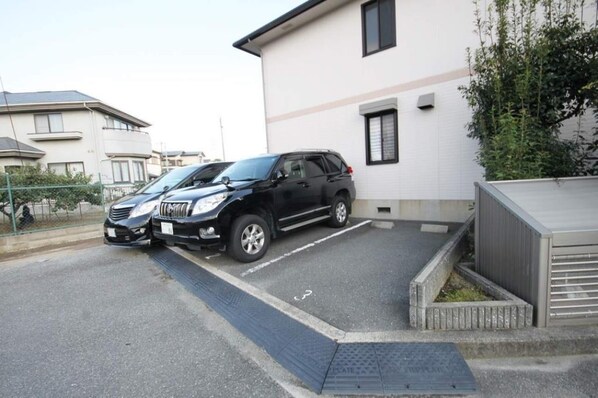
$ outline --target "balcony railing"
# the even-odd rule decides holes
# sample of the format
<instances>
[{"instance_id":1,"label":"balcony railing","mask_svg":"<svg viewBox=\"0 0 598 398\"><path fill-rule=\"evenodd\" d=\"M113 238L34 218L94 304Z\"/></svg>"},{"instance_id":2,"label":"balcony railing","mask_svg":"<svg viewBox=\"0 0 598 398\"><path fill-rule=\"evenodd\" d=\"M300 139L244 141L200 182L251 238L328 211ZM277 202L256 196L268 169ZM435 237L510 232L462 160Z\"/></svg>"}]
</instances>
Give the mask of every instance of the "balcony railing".
<instances>
[{"instance_id":1,"label":"balcony railing","mask_svg":"<svg viewBox=\"0 0 598 398\"><path fill-rule=\"evenodd\" d=\"M149 134L145 132L119 129L105 128L103 132L105 151L106 156L136 156L148 158L152 155L151 140Z\"/></svg>"}]
</instances>

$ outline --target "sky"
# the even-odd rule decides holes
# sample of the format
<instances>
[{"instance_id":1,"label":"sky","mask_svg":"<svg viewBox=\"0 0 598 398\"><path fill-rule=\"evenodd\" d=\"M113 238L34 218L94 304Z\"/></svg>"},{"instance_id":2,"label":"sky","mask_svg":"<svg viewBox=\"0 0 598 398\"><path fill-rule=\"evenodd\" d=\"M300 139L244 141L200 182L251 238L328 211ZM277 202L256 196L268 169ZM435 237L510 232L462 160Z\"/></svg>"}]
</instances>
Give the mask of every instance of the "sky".
<instances>
[{"instance_id":1,"label":"sky","mask_svg":"<svg viewBox=\"0 0 598 398\"><path fill-rule=\"evenodd\" d=\"M203 151L211 158L222 158L220 119L222 120L226 159L234 160L266 152L266 143L260 58L232 47L232 43L257 29L300 4L304 0L172 0L168 1L130 0L75 1L71 0L0 0L0 74L7 92L77 90L152 124L147 130L151 135L153 149Z\"/></svg>"}]
</instances>

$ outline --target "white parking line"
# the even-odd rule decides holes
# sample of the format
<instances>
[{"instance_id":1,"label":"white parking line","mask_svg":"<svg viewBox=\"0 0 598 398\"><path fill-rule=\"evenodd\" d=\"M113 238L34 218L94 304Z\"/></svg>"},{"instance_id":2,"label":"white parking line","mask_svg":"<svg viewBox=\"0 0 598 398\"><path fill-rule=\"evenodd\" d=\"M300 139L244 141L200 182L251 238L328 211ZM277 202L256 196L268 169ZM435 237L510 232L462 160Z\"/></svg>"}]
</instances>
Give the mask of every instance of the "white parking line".
<instances>
[{"instance_id":1,"label":"white parking line","mask_svg":"<svg viewBox=\"0 0 598 398\"><path fill-rule=\"evenodd\" d=\"M243 277L256 272L266 267L283 259L293 255L309 248L313 247L330 239L341 235L352 230L356 229L360 227L368 224L372 222L372 220L367 220L349 228L345 229L313 242L303 246L274 259L258 265L243 272L240 276Z\"/></svg>"}]
</instances>

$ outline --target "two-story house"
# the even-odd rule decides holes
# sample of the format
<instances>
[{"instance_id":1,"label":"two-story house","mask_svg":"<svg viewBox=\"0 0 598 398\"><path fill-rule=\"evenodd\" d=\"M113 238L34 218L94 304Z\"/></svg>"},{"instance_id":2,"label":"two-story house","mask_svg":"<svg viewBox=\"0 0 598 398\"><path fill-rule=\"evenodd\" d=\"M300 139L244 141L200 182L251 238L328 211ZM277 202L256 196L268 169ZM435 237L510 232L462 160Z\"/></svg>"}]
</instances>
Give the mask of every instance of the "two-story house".
<instances>
[{"instance_id":1,"label":"two-story house","mask_svg":"<svg viewBox=\"0 0 598 398\"><path fill-rule=\"evenodd\" d=\"M0 93L0 172L25 165L39 164L57 173L82 173L92 176L94 182L100 180L106 184L124 184L148 181L146 161L152 154L150 135L141 128L149 127L149 123L108 105L99 100L76 91L48 91L46 92L16 93L4 92Z\"/></svg>"},{"instance_id":2,"label":"two-story house","mask_svg":"<svg viewBox=\"0 0 598 398\"><path fill-rule=\"evenodd\" d=\"M283 152L301 148L329 148L340 152L353 168L357 194L353 210L357 217L451 221L463 221L469 213L474 196L474 182L482 178L483 170L475 161L478 143L467 137L467 126L472 114L458 87L470 83L466 49L479 47L479 36L474 32L475 4L469 0L309 0L239 40L233 46L261 58L268 152ZM582 120L567 121L561 130L562 137L568 137L580 130L576 124L584 125L584 131L593 131L596 122L589 116ZM582 15L588 22L594 22L596 2L587 2ZM483 19L491 1L479 1Z\"/></svg>"},{"instance_id":3,"label":"two-story house","mask_svg":"<svg viewBox=\"0 0 598 398\"><path fill-rule=\"evenodd\" d=\"M469 74L466 58L466 47L476 47L478 39L473 32L474 6L470 0L310 0L234 43L235 47L260 57L262 62L268 150L273 153L303 148L329 148L340 152L353 168L357 194L353 211L356 216L380 218L455 221L463 221L474 198L474 182L482 178L483 172L475 162L477 143L467 137L466 123L470 120L470 112L457 87L468 82Z\"/></svg>"}]
</instances>

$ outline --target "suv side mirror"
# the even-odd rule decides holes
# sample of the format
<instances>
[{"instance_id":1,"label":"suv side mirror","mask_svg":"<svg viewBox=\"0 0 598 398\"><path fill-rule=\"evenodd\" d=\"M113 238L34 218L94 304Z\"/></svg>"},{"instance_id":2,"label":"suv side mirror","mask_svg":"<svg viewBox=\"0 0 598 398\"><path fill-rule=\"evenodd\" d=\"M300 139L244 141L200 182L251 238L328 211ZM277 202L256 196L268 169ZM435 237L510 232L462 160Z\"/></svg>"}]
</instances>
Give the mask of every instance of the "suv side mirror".
<instances>
[{"instance_id":1,"label":"suv side mirror","mask_svg":"<svg viewBox=\"0 0 598 398\"><path fill-rule=\"evenodd\" d=\"M278 182L285 180L287 177L288 179L288 174L283 170L285 169L280 169L275 172L275 180Z\"/></svg>"}]
</instances>

